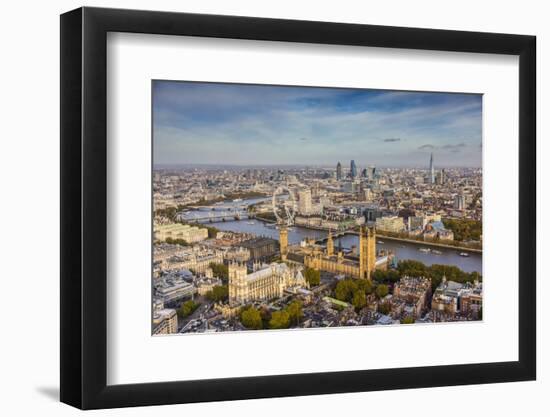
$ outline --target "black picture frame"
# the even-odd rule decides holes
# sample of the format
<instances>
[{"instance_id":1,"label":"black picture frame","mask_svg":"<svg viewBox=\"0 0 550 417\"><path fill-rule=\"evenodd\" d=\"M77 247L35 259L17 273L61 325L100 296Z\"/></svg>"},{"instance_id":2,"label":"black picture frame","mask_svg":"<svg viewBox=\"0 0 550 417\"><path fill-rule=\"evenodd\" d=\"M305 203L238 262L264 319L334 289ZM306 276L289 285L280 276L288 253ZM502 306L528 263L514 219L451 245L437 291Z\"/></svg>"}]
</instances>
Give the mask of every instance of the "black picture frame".
<instances>
[{"instance_id":1,"label":"black picture frame","mask_svg":"<svg viewBox=\"0 0 550 417\"><path fill-rule=\"evenodd\" d=\"M82 409L90 409L322 394L534 380L536 376L536 60L536 38L531 36L288 20L148 11L93 8L84 7L61 15L61 310L61 401ZM121 32L277 41L514 55L519 56L519 205L517 209L519 226L519 361L507 362L265 376L108 386L106 382L107 368L107 172L106 49L108 32Z\"/></svg>"}]
</instances>

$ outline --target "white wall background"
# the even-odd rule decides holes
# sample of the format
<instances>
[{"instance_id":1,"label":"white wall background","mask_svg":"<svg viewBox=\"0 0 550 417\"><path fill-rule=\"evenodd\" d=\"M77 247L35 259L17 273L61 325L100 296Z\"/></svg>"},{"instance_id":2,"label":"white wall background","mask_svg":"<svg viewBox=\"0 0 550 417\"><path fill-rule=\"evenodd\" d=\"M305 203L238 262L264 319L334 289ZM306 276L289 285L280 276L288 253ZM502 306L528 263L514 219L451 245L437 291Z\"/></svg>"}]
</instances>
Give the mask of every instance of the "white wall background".
<instances>
[{"instance_id":1,"label":"white wall background","mask_svg":"<svg viewBox=\"0 0 550 417\"><path fill-rule=\"evenodd\" d=\"M0 356L0 409L4 415L75 415L77 411L58 402L59 292L59 14L82 5L78 1L60 0L54 3L33 1L3 3L0 41L2 48L0 103L1 129L0 171L2 198L0 206L2 300L0 304L1 331ZM548 121L543 119L550 95L550 83L543 73L550 74L550 30L545 2L533 0L513 1L470 1L453 2L400 0L391 2L315 1L282 0L274 1L234 0L143 1L89 1L85 5L206 13L225 14L436 28L533 34L538 37L538 87L539 241L538 256L540 260L550 249L550 221L540 214L550 210L549 194L542 191L550 176L550 168L541 164L550 157L550 148L542 139L550 134ZM398 391L172 406L168 408L147 408L100 411L93 414L144 416L161 412L209 415L240 416L254 415L271 416L309 414L328 416L350 413L417 416L443 412L446 416L481 415L542 415L550 409L546 398L550 385L548 309L543 309L541 295L550 291L550 286L539 271L538 378L536 382Z\"/></svg>"}]
</instances>

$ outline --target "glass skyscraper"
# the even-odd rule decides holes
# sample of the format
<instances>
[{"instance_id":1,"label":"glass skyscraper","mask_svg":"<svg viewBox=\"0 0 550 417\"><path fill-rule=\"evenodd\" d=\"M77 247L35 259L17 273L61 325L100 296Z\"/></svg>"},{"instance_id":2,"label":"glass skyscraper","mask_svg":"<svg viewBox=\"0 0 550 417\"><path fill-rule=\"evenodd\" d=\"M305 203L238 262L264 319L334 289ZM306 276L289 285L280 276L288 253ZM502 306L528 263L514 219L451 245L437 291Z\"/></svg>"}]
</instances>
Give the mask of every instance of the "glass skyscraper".
<instances>
[{"instance_id":1,"label":"glass skyscraper","mask_svg":"<svg viewBox=\"0 0 550 417\"><path fill-rule=\"evenodd\" d=\"M350 176L352 179L357 177L357 168L354 160L351 160L350 167Z\"/></svg>"},{"instance_id":2,"label":"glass skyscraper","mask_svg":"<svg viewBox=\"0 0 550 417\"><path fill-rule=\"evenodd\" d=\"M430 183L433 184L435 183L435 172L433 162L433 154L432 152L430 158L429 171L429 175Z\"/></svg>"},{"instance_id":3,"label":"glass skyscraper","mask_svg":"<svg viewBox=\"0 0 550 417\"><path fill-rule=\"evenodd\" d=\"M342 166L340 162L337 163L336 172L336 177L338 181L342 180Z\"/></svg>"}]
</instances>

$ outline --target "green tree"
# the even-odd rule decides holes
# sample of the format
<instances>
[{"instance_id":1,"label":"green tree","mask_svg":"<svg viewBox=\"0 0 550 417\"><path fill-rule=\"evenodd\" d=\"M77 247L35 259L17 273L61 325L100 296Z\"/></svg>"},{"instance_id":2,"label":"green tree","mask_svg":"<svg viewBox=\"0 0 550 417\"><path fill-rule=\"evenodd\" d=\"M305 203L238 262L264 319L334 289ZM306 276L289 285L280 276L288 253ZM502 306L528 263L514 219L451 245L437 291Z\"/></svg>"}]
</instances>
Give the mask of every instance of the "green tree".
<instances>
[{"instance_id":1,"label":"green tree","mask_svg":"<svg viewBox=\"0 0 550 417\"><path fill-rule=\"evenodd\" d=\"M454 241L462 241L475 240L479 241L482 234L482 222L478 220L466 219L442 219L443 224L446 228L451 230L454 234Z\"/></svg>"},{"instance_id":2,"label":"green tree","mask_svg":"<svg viewBox=\"0 0 550 417\"><path fill-rule=\"evenodd\" d=\"M338 282L335 289L335 296L338 300L343 301L349 302L352 298L355 291L357 291L357 284L351 279L345 279Z\"/></svg>"},{"instance_id":3,"label":"green tree","mask_svg":"<svg viewBox=\"0 0 550 417\"><path fill-rule=\"evenodd\" d=\"M379 282L384 282L386 279L386 271L380 270L376 270L372 272L371 276L374 281Z\"/></svg>"},{"instance_id":4,"label":"green tree","mask_svg":"<svg viewBox=\"0 0 550 417\"><path fill-rule=\"evenodd\" d=\"M372 279L377 282L380 283L393 283L397 282L400 278L400 274L397 270L389 269L385 271L383 270L377 270L373 271L372 275Z\"/></svg>"},{"instance_id":5,"label":"green tree","mask_svg":"<svg viewBox=\"0 0 550 417\"><path fill-rule=\"evenodd\" d=\"M482 276L476 271L474 271L470 273L469 281L470 280L472 282L477 281L481 282L482 280Z\"/></svg>"},{"instance_id":6,"label":"green tree","mask_svg":"<svg viewBox=\"0 0 550 417\"><path fill-rule=\"evenodd\" d=\"M289 327L290 323L290 318L289 313L283 310L279 311L276 311L272 313L272 317L269 323L270 328L273 329L285 329Z\"/></svg>"},{"instance_id":7,"label":"green tree","mask_svg":"<svg viewBox=\"0 0 550 417\"><path fill-rule=\"evenodd\" d=\"M178 317L183 318L185 318L192 314L200 305L201 304L196 303L192 300L187 300L189 301L184 302L177 311Z\"/></svg>"},{"instance_id":8,"label":"green tree","mask_svg":"<svg viewBox=\"0 0 550 417\"><path fill-rule=\"evenodd\" d=\"M355 292L352 299L352 304L358 311L366 305L366 296L364 291L358 290L359 291L355 291Z\"/></svg>"},{"instance_id":9,"label":"green tree","mask_svg":"<svg viewBox=\"0 0 550 417\"><path fill-rule=\"evenodd\" d=\"M312 268L306 268L304 272L304 277L306 280L312 287L320 284L320 271L317 270Z\"/></svg>"},{"instance_id":10,"label":"green tree","mask_svg":"<svg viewBox=\"0 0 550 417\"><path fill-rule=\"evenodd\" d=\"M206 228L208 232L208 238L216 238L217 234L219 231L220 230L216 228L211 226L207 226Z\"/></svg>"},{"instance_id":11,"label":"green tree","mask_svg":"<svg viewBox=\"0 0 550 417\"><path fill-rule=\"evenodd\" d=\"M419 261L413 260L406 260L398 262L398 271L401 276L407 275L408 276L416 277L427 276L427 269L426 265Z\"/></svg>"},{"instance_id":12,"label":"green tree","mask_svg":"<svg viewBox=\"0 0 550 417\"><path fill-rule=\"evenodd\" d=\"M156 216L166 217L172 221L174 221L176 215L178 211L178 208L174 207L167 207L169 208L159 209L154 212Z\"/></svg>"},{"instance_id":13,"label":"green tree","mask_svg":"<svg viewBox=\"0 0 550 417\"><path fill-rule=\"evenodd\" d=\"M401 320L401 324L411 324L415 323L415 321L414 317L411 316L407 316Z\"/></svg>"},{"instance_id":14,"label":"green tree","mask_svg":"<svg viewBox=\"0 0 550 417\"><path fill-rule=\"evenodd\" d=\"M228 298L228 287L227 285L223 285L221 286L214 286L212 290L207 292L206 297L210 300L214 302L226 301Z\"/></svg>"},{"instance_id":15,"label":"green tree","mask_svg":"<svg viewBox=\"0 0 550 417\"><path fill-rule=\"evenodd\" d=\"M211 263L210 262L209 266L212 270L214 276L220 278L224 284L227 284L228 280L228 266L223 264Z\"/></svg>"},{"instance_id":16,"label":"green tree","mask_svg":"<svg viewBox=\"0 0 550 417\"><path fill-rule=\"evenodd\" d=\"M389 291L388 286L384 284L379 284L376 288L375 292L377 297L380 299L384 298L388 293Z\"/></svg>"},{"instance_id":17,"label":"green tree","mask_svg":"<svg viewBox=\"0 0 550 417\"><path fill-rule=\"evenodd\" d=\"M302 302L298 300L295 300L290 303L286 309L287 314L288 312L290 323L294 325L298 325L301 318L303 317Z\"/></svg>"},{"instance_id":18,"label":"green tree","mask_svg":"<svg viewBox=\"0 0 550 417\"><path fill-rule=\"evenodd\" d=\"M169 237L165 239L165 242L169 244L176 244L182 246L189 246L189 243L183 239L174 239Z\"/></svg>"},{"instance_id":19,"label":"green tree","mask_svg":"<svg viewBox=\"0 0 550 417\"><path fill-rule=\"evenodd\" d=\"M241 311L240 316L241 323L248 329L262 329L262 320L261 315L259 310L252 306L249 306Z\"/></svg>"},{"instance_id":20,"label":"green tree","mask_svg":"<svg viewBox=\"0 0 550 417\"><path fill-rule=\"evenodd\" d=\"M366 294L371 294L373 291L373 286L371 282L371 281L364 279L356 279L355 282L357 289L361 291Z\"/></svg>"}]
</instances>

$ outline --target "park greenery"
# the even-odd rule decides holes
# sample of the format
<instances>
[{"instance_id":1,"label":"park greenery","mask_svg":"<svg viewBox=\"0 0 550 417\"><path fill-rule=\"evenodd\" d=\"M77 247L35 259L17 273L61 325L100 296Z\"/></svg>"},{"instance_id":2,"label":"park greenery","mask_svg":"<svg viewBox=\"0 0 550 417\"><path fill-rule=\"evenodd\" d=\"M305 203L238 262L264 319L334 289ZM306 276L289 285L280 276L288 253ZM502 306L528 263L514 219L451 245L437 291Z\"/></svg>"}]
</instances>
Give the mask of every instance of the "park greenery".
<instances>
[{"instance_id":1,"label":"park greenery","mask_svg":"<svg viewBox=\"0 0 550 417\"><path fill-rule=\"evenodd\" d=\"M428 266L419 261L413 260L403 260L398 263L397 270L391 269L386 271L380 270L373 271L372 278L376 283L392 284L396 283L402 276L419 277L423 277L431 279L433 292L440 285L444 275L448 281L454 281L460 283L473 282L482 280L482 276L477 272L468 273L453 265L445 265L435 264Z\"/></svg>"},{"instance_id":2,"label":"park greenery","mask_svg":"<svg viewBox=\"0 0 550 417\"><path fill-rule=\"evenodd\" d=\"M189 301L184 302L177 311L177 314L179 318L185 318L191 315L200 305L200 304L192 300L187 300Z\"/></svg>"},{"instance_id":3,"label":"park greenery","mask_svg":"<svg viewBox=\"0 0 550 417\"><path fill-rule=\"evenodd\" d=\"M161 208L163 209L158 209L155 211L155 215L160 217L164 217L170 219L171 221L175 221L176 216L178 212L184 208L184 206L180 206L176 207L170 206L172 207Z\"/></svg>"},{"instance_id":4,"label":"park greenery","mask_svg":"<svg viewBox=\"0 0 550 417\"><path fill-rule=\"evenodd\" d=\"M294 300L286 307L286 311L289 315L289 320L291 325L298 325L300 321L300 320L303 316L302 302L298 300Z\"/></svg>"},{"instance_id":5,"label":"park greenery","mask_svg":"<svg viewBox=\"0 0 550 417\"><path fill-rule=\"evenodd\" d=\"M213 272L214 277L220 278L224 284L228 284L228 266L223 264L213 263L213 262L209 264L209 266Z\"/></svg>"},{"instance_id":6,"label":"park greenery","mask_svg":"<svg viewBox=\"0 0 550 417\"><path fill-rule=\"evenodd\" d=\"M414 324L415 322L415 318L411 316L407 316L400 320L401 324Z\"/></svg>"},{"instance_id":7,"label":"park greenery","mask_svg":"<svg viewBox=\"0 0 550 417\"><path fill-rule=\"evenodd\" d=\"M244 326L249 329L262 329L262 318L259 310L253 306L249 306L242 309L240 313L240 320L243 325Z\"/></svg>"},{"instance_id":8,"label":"park greenery","mask_svg":"<svg viewBox=\"0 0 550 417\"><path fill-rule=\"evenodd\" d=\"M166 238L165 242L169 244L175 244L183 246L189 246L189 243L183 239L174 239L169 237L167 238Z\"/></svg>"},{"instance_id":9,"label":"park greenery","mask_svg":"<svg viewBox=\"0 0 550 417\"><path fill-rule=\"evenodd\" d=\"M220 286L214 286L212 290L207 292L206 294L206 298L211 301L216 302L222 302L227 300L228 298L228 286L226 285L222 285Z\"/></svg>"},{"instance_id":10,"label":"park greenery","mask_svg":"<svg viewBox=\"0 0 550 417\"><path fill-rule=\"evenodd\" d=\"M270 312L269 308L264 308L258 309L253 306L244 307L241 311L239 317L242 324L249 329L256 329L256 330L264 328L277 329L285 329L290 327L299 325L300 321L303 317L303 307L302 302L298 300L294 300L288 305L285 308L278 311Z\"/></svg>"},{"instance_id":11,"label":"park greenery","mask_svg":"<svg viewBox=\"0 0 550 417\"><path fill-rule=\"evenodd\" d=\"M378 270L378 269L372 272L372 279L377 282L386 283L395 283L400 280L400 275L398 271L394 269L382 270Z\"/></svg>"},{"instance_id":12,"label":"park greenery","mask_svg":"<svg viewBox=\"0 0 550 417\"><path fill-rule=\"evenodd\" d=\"M387 285L385 284L378 284L376 287L375 293L377 298L380 299L384 298L389 293L389 289Z\"/></svg>"},{"instance_id":13,"label":"park greenery","mask_svg":"<svg viewBox=\"0 0 550 417\"><path fill-rule=\"evenodd\" d=\"M272 316L270 321L269 322L269 327L272 329L285 329L289 327L290 323L290 316L288 312L284 310L280 310L282 311L276 311L272 313Z\"/></svg>"},{"instance_id":14,"label":"park greenery","mask_svg":"<svg viewBox=\"0 0 550 417\"><path fill-rule=\"evenodd\" d=\"M335 288L334 293L335 298L341 301L349 302L358 310L362 308L366 305L366 295L373 293L373 286L371 282L365 279L352 279L348 278L338 282Z\"/></svg>"},{"instance_id":15,"label":"park greenery","mask_svg":"<svg viewBox=\"0 0 550 417\"><path fill-rule=\"evenodd\" d=\"M482 222L478 220L466 219L456 219L442 219L444 227L454 232L454 241L471 241L469 240L479 241L481 237L482 233Z\"/></svg>"},{"instance_id":16,"label":"park greenery","mask_svg":"<svg viewBox=\"0 0 550 417\"><path fill-rule=\"evenodd\" d=\"M304 273L304 277L311 287L312 287L316 286L320 284L320 271L309 267L305 269Z\"/></svg>"},{"instance_id":17,"label":"park greenery","mask_svg":"<svg viewBox=\"0 0 550 417\"><path fill-rule=\"evenodd\" d=\"M459 248L472 249L482 249L481 243L477 241L466 241L452 240L441 240L438 238L432 239L425 239L423 235L415 236L410 236L408 232L398 232L378 231L377 229L377 236L389 238L393 238L401 240L410 241L415 241L422 242L427 244L431 243L446 246Z\"/></svg>"},{"instance_id":18,"label":"park greenery","mask_svg":"<svg viewBox=\"0 0 550 417\"><path fill-rule=\"evenodd\" d=\"M356 309L360 309L364 307L366 304L366 297L365 292L361 291L356 291L353 295L352 300L352 304Z\"/></svg>"},{"instance_id":19,"label":"park greenery","mask_svg":"<svg viewBox=\"0 0 550 417\"><path fill-rule=\"evenodd\" d=\"M217 234L219 231L220 230L216 228L211 226L207 226L196 223L192 224L200 228L206 228L208 232L208 238L216 238Z\"/></svg>"}]
</instances>

